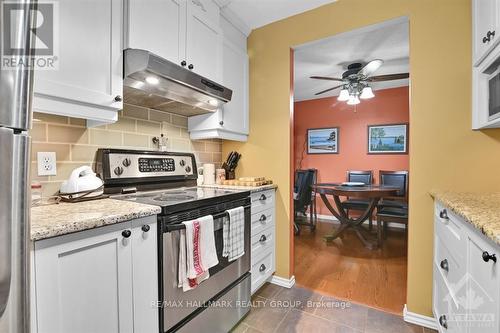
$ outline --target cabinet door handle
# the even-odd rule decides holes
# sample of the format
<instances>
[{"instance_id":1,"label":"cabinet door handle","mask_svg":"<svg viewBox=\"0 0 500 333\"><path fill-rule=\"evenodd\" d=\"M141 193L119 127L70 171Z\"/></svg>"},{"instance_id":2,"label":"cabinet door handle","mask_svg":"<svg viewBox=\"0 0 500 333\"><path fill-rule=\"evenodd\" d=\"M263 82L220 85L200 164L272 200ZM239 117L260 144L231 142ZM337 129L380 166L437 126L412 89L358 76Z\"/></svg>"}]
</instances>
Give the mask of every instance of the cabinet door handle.
<instances>
[{"instance_id":1,"label":"cabinet door handle","mask_svg":"<svg viewBox=\"0 0 500 333\"><path fill-rule=\"evenodd\" d=\"M439 317L439 322L442 327L446 329L448 328L446 316L444 315L443 315Z\"/></svg>"},{"instance_id":2,"label":"cabinet door handle","mask_svg":"<svg viewBox=\"0 0 500 333\"><path fill-rule=\"evenodd\" d=\"M260 222L262 222L266 221L267 218L266 215L262 214L260 218L259 219Z\"/></svg>"},{"instance_id":3,"label":"cabinet door handle","mask_svg":"<svg viewBox=\"0 0 500 333\"><path fill-rule=\"evenodd\" d=\"M131 231L129 230L123 230L125 231L121 231L123 232L121 233L124 238L129 238L131 235Z\"/></svg>"},{"instance_id":4,"label":"cabinet door handle","mask_svg":"<svg viewBox=\"0 0 500 333\"><path fill-rule=\"evenodd\" d=\"M447 259L445 259L440 262L440 267L447 272L449 271L449 265Z\"/></svg>"},{"instance_id":5,"label":"cabinet door handle","mask_svg":"<svg viewBox=\"0 0 500 333\"><path fill-rule=\"evenodd\" d=\"M267 199L266 195L264 194L262 194L259 199L259 200L264 201Z\"/></svg>"},{"instance_id":6,"label":"cabinet door handle","mask_svg":"<svg viewBox=\"0 0 500 333\"><path fill-rule=\"evenodd\" d=\"M489 262L489 260L492 260L495 264L497 261L497 259L495 254L491 254L491 255L486 251L485 250L482 254L482 257L485 262Z\"/></svg>"},{"instance_id":7,"label":"cabinet door handle","mask_svg":"<svg viewBox=\"0 0 500 333\"><path fill-rule=\"evenodd\" d=\"M487 36L489 42L492 38L494 38L495 34L495 31L488 31Z\"/></svg>"},{"instance_id":8,"label":"cabinet door handle","mask_svg":"<svg viewBox=\"0 0 500 333\"><path fill-rule=\"evenodd\" d=\"M259 272L262 272L266 270L266 266L264 264L260 264L262 265L259 267Z\"/></svg>"},{"instance_id":9,"label":"cabinet door handle","mask_svg":"<svg viewBox=\"0 0 500 333\"><path fill-rule=\"evenodd\" d=\"M442 219L449 220L448 213L447 215L447 211L448 210L444 209L440 211L439 216Z\"/></svg>"},{"instance_id":10,"label":"cabinet door handle","mask_svg":"<svg viewBox=\"0 0 500 333\"><path fill-rule=\"evenodd\" d=\"M181 66L184 67L188 64L187 63L184 59L181 63Z\"/></svg>"},{"instance_id":11,"label":"cabinet door handle","mask_svg":"<svg viewBox=\"0 0 500 333\"><path fill-rule=\"evenodd\" d=\"M224 124L224 121L220 121L219 124L221 126L225 125Z\"/></svg>"},{"instance_id":12,"label":"cabinet door handle","mask_svg":"<svg viewBox=\"0 0 500 333\"><path fill-rule=\"evenodd\" d=\"M260 240L259 238L259 242L264 242L268 239L267 238L265 235L261 235Z\"/></svg>"},{"instance_id":13,"label":"cabinet door handle","mask_svg":"<svg viewBox=\"0 0 500 333\"><path fill-rule=\"evenodd\" d=\"M482 41L484 44L490 41L490 38L486 37L483 37Z\"/></svg>"},{"instance_id":14,"label":"cabinet door handle","mask_svg":"<svg viewBox=\"0 0 500 333\"><path fill-rule=\"evenodd\" d=\"M194 65L193 64L189 64L188 69L192 70L193 68L194 70Z\"/></svg>"},{"instance_id":15,"label":"cabinet door handle","mask_svg":"<svg viewBox=\"0 0 500 333\"><path fill-rule=\"evenodd\" d=\"M123 100L121 96L120 95L116 95L118 96L115 96L114 101L117 102L121 102Z\"/></svg>"},{"instance_id":16,"label":"cabinet door handle","mask_svg":"<svg viewBox=\"0 0 500 333\"><path fill-rule=\"evenodd\" d=\"M150 226L148 225L143 225L141 228L143 232L149 232L150 228Z\"/></svg>"}]
</instances>

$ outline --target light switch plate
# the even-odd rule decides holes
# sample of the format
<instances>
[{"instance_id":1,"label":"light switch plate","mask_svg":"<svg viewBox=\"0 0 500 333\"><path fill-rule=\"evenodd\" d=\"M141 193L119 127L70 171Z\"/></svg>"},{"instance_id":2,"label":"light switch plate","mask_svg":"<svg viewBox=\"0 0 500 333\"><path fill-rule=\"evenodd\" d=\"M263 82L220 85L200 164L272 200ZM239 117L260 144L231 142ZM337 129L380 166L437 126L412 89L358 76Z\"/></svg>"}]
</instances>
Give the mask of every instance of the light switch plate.
<instances>
[{"instance_id":1,"label":"light switch plate","mask_svg":"<svg viewBox=\"0 0 500 333\"><path fill-rule=\"evenodd\" d=\"M56 161L56 153L54 152L37 152L37 160L38 172L38 176L52 176L57 174Z\"/></svg>"}]
</instances>

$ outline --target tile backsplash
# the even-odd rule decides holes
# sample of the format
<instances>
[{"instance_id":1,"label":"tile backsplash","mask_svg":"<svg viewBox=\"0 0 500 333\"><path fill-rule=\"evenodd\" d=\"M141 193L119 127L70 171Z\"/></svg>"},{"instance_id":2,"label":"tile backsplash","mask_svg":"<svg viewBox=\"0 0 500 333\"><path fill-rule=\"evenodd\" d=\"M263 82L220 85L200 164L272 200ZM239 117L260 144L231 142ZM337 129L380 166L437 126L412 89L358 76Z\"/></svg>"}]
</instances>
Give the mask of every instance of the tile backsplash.
<instances>
[{"instance_id":1,"label":"tile backsplash","mask_svg":"<svg viewBox=\"0 0 500 333\"><path fill-rule=\"evenodd\" d=\"M29 132L32 137L31 168L32 181L37 181L41 183L44 197L53 195L58 191L62 181L68 178L72 170L83 165L93 165L97 149L103 147L110 148L157 149L151 139L163 133L168 140L168 151L194 152L198 164L207 163L215 163L216 167L220 167L222 160L222 141L218 139L200 140L190 140L187 128L187 117L125 104L119 115L119 119L116 123L94 128L86 128L86 120L39 113L34 113L33 129ZM56 152L57 160L57 176L37 176L37 155L39 151L50 152Z\"/></svg>"}]
</instances>

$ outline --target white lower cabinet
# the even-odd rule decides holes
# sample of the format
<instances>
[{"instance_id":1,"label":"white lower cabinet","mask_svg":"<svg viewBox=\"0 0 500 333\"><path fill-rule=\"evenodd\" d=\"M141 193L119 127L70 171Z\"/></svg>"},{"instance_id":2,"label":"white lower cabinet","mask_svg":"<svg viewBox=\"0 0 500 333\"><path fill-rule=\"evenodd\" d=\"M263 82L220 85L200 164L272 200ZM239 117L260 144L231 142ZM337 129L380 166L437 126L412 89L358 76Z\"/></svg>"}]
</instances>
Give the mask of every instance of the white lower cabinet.
<instances>
[{"instance_id":1,"label":"white lower cabinet","mask_svg":"<svg viewBox=\"0 0 500 333\"><path fill-rule=\"evenodd\" d=\"M264 283L270 279L275 271L275 203L274 205L275 189L265 191L252 193L251 198L252 200L251 217L251 290L252 294L260 288Z\"/></svg>"},{"instance_id":2,"label":"white lower cabinet","mask_svg":"<svg viewBox=\"0 0 500 333\"><path fill-rule=\"evenodd\" d=\"M101 333L154 332L158 330L158 309L152 305L157 298L157 262L156 217L152 216L127 222L39 241L35 242L34 249L35 292L36 326L32 331L40 333Z\"/></svg>"},{"instance_id":3,"label":"white lower cabinet","mask_svg":"<svg viewBox=\"0 0 500 333\"><path fill-rule=\"evenodd\" d=\"M434 248L433 311L440 332L481 333L500 333L500 264L498 260L500 256L500 247L446 207L438 202L435 207Z\"/></svg>"}]
</instances>

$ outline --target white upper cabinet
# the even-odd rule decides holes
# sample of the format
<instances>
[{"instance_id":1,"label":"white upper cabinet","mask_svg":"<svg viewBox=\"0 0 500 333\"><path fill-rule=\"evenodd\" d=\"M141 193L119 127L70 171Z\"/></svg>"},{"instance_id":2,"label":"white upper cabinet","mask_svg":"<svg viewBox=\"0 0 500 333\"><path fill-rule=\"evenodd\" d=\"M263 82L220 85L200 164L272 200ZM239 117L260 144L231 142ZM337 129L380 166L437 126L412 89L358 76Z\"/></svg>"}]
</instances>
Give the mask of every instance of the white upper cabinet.
<instances>
[{"instance_id":1,"label":"white upper cabinet","mask_svg":"<svg viewBox=\"0 0 500 333\"><path fill-rule=\"evenodd\" d=\"M245 50L239 49L236 45L225 39L223 50L224 67L223 68L223 83L234 91L230 102L222 106L222 129L226 128L229 131L245 135L248 135L249 131L248 106L248 57Z\"/></svg>"},{"instance_id":2,"label":"white upper cabinet","mask_svg":"<svg viewBox=\"0 0 500 333\"><path fill-rule=\"evenodd\" d=\"M127 24L125 43L125 48L134 48L147 50L157 55L180 65L182 61L185 61L186 7L186 0L128 0L128 5L125 12Z\"/></svg>"},{"instance_id":3,"label":"white upper cabinet","mask_svg":"<svg viewBox=\"0 0 500 333\"><path fill-rule=\"evenodd\" d=\"M117 121L117 111L122 109L122 8L122 0L92 0L82 1L58 0L59 13L58 18L59 22L58 35L58 49L57 62L58 70L39 70L34 73L34 96L33 107L35 111L87 119L90 126Z\"/></svg>"},{"instance_id":4,"label":"white upper cabinet","mask_svg":"<svg viewBox=\"0 0 500 333\"><path fill-rule=\"evenodd\" d=\"M220 81L222 74L222 34L219 25L219 7L211 0L126 0L127 4L125 12L126 31L124 48L132 48L143 49L189 69L196 73L215 81Z\"/></svg>"},{"instance_id":5,"label":"white upper cabinet","mask_svg":"<svg viewBox=\"0 0 500 333\"><path fill-rule=\"evenodd\" d=\"M476 130L490 128L500 128L499 97L499 92L500 65L500 0L472 0L473 20L473 54L472 77L472 129Z\"/></svg>"},{"instance_id":6,"label":"white upper cabinet","mask_svg":"<svg viewBox=\"0 0 500 333\"><path fill-rule=\"evenodd\" d=\"M224 33L222 53L222 84L233 91L231 101L223 105L221 109L212 114L208 114L191 117L188 120L188 128L191 139L200 139L215 138L240 141L246 141L249 133L249 63L246 48L246 36L227 23L224 18L221 18L221 23L224 28Z\"/></svg>"},{"instance_id":7,"label":"white upper cabinet","mask_svg":"<svg viewBox=\"0 0 500 333\"><path fill-rule=\"evenodd\" d=\"M222 32L219 25L218 17L210 14L219 9L212 1L188 0L187 11L186 60L188 68L201 75L218 82L221 80L222 66ZM212 7L216 7L215 11Z\"/></svg>"},{"instance_id":8,"label":"white upper cabinet","mask_svg":"<svg viewBox=\"0 0 500 333\"><path fill-rule=\"evenodd\" d=\"M473 61L475 65L478 65L487 55L500 40L500 31L499 27L500 21L500 0L473 0L472 4L473 18Z\"/></svg>"}]
</instances>

